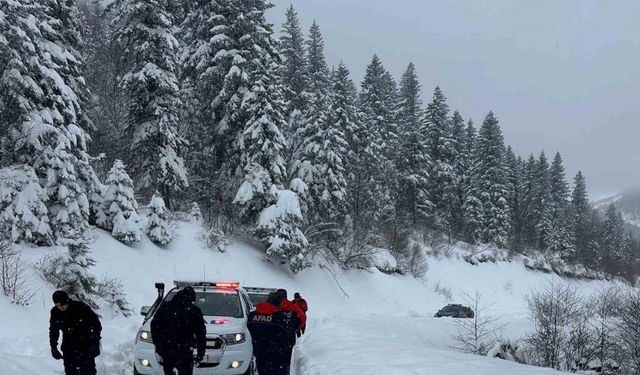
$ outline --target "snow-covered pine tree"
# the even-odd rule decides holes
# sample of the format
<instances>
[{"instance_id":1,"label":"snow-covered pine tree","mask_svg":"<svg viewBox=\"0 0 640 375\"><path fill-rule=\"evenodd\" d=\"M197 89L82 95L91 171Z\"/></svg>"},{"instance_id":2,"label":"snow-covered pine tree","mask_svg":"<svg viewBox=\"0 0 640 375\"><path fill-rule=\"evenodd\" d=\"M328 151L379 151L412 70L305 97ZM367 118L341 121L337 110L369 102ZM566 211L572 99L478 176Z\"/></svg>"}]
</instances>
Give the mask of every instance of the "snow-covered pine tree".
<instances>
[{"instance_id":1,"label":"snow-covered pine tree","mask_svg":"<svg viewBox=\"0 0 640 375\"><path fill-rule=\"evenodd\" d=\"M347 144L346 151L343 156L344 175L346 180L346 197L347 201L346 205L349 209L349 215L352 216L355 209L355 202L354 198L358 196L363 179L362 173L362 159L360 153L364 145L362 145L359 138L360 126L360 119L357 107L357 91L355 85L350 77L350 73L346 65L342 61L332 75L332 105L331 109L334 126L341 130Z\"/></svg>"},{"instance_id":2,"label":"snow-covered pine tree","mask_svg":"<svg viewBox=\"0 0 640 375\"><path fill-rule=\"evenodd\" d=\"M303 268L307 242L300 229L299 198L294 192L282 189L287 177L284 156L286 141L279 130L287 123L284 118L285 104L282 98L282 88L277 78L278 67L278 57L270 26L266 21L264 13L268 6L265 1L246 1L246 34L241 38L241 42L254 57L247 66L249 70L250 93L246 93L238 117L246 120L238 139L238 145L241 152L240 163L243 175L242 183L237 191L233 203L241 207L242 218L247 221L256 223L255 235L267 245L267 255L289 261L290 267L294 273ZM298 207L295 215L291 215L290 206ZM274 206L279 207L275 215L272 211Z\"/></svg>"},{"instance_id":3,"label":"snow-covered pine tree","mask_svg":"<svg viewBox=\"0 0 640 375\"><path fill-rule=\"evenodd\" d=\"M570 205L571 209L571 232L572 246L576 252L575 256L577 260L587 265L593 264L593 260L589 256L589 226L591 215L591 208L589 204L589 200L587 191L586 180L582 171L578 171L573 181L573 188Z\"/></svg>"},{"instance_id":4,"label":"snow-covered pine tree","mask_svg":"<svg viewBox=\"0 0 640 375\"><path fill-rule=\"evenodd\" d=\"M386 108L384 120L386 127L383 131L385 137L384 142L384 149L388 160L393 160L397 151L399 137L399 133L397 121L398 116L399 100L398 86L390 71L385 70L382 78L383 100Z\"/></svg>"},{"instance_id":5,"label":"snow-covered pine tree","mask_svg":"<svg viewBox=\"0 0 640 375\"><path fill-rule=\"evenodd\" d=\"M154 243L164 246L168 244L172 239L172 235L169 223L169 214L164 202L159 192L155 192L149 204L150 211L147 217L147 234Z\"/></svg>"},{"instance_id":6,"label":"snow-covered pine tree","mask_svg":"<svg viewBox=\"0 0 640 375\"><path fill-rule=\"evenodd\" d=\"M536 169L534 177L534 187L533 214L536 236L536 245L539 250L545 250L549 247L552 229L552 203L550 195L550 188L549 165L543 150L540 155L536 163Z\"/></svg>"},{"instance_id":7,"label":"snow-covered pine tree","mask_svg":"<svg viewBox=\"0 0 640 375\"><path fill-rule=\"evenodd\" d=\"M138 205L135 199L134 192L133 183L126 171L124 165L121 160L116 160L107 177L105 191L103 199L103 209L104 215L98 223L104 229L111 230L114 237L126 243L139 240L140 236L140 222L138 214Z\"/></svg>"},{"instance_id":8,"label":"snow-covered pine tree","mask_svg":"<svg viewBox=\"0 0 640 375\"><path fill-rule=\"evenodd\" d=\"M535 157L531 153L525 162L523 162L522 171L523 178L521 183L523 218L524 216L523 233L523 242L526 247L535 248L537 244L536 224L535 215L536 209L537 185L536 181L537 165Z\"/></svg>"},{"instance_id":9,"label":"snow-covered pine tree","mask_svg":"<svg viewBox=\"0 0 640 375\"><path fill-rule=\"evenodd\" d=\"M90 251L85 239L81 238L67 243L68 247L68 251L62 259L55 284L56 289L63 290L76 299L85 302L93 308L99 307L93 299L96 293L96 287L98 283L95 277L90 273L89 269L95 265L95 261L90 256Z\"/></svg>"},{"instance_id":10,"label":"snow-covered pine tree","mask_svg":"<svg viewBox=\"0 0 640 375\"><path fill-rule=\"evenodd\" d=\"M322 178L322 191L318 195L318 205L320 216L324 222L343 227L345 216L349 211L347 196L347 188L345 162L348 158L348 146L344 130L350 124L344 124L347 120L342 112L344 101L331 95L329 114L322 130L316 163L317 177ZM313 185L309 190L313 194Z\"/></svg>"},{"instance_id":11,"label":"snow-covered pine tree","mask_svg":"<svg viewBox=\"0 0 640 375\"><path fill-rule=\"evenodd\" d=\"M92 181L86 181L81 177L92 173L86 149L88 137L83 128L89 124L83 111L84 81L81 75L82 58L78 51L81 42L77 19L77 10L73 1L61 3L51 0L38 2L28 1L7 3L0 24L3 37L0 42L7 58L0 64L2 71L0 82L3 129L2 154L8 164L22 163L33 166L39 179L43 180L53 235L57 241L82 237L88 226L89 204L86 193Z\"/></svg>"},{"instance_id":12,"label":"snow-covered pine tree","mask_svg":"<svg viewBox=\"0 0 640 375\"><path fill-rule=\"evenodd\" d=\"M46 197L34 171L30 166L15 166L0 169L0 227L1 239L7 239L15 243L23 241L39 245L53 245L53 238L49 224L48 211L44 203Z\"/></svg>"},{"instance_id":13,"label":"snow-covered pine tree","mask_svg":"<svg viewBox=\"0 0 640 375\"><path fill-rule=\"evenodd\" d=\"M569 188L566 179L565 170L564 170L562 158L558 151L555 155L549 171L550 184L549 189L549 193L554 212L557 211L563 211L567 209L569 194Z\"/></svg>"},{"instance_id":14,"label":"snow-covered pine tree","mask_svg":"<svg viewBox=\"0 0 640 375\"><path fill-rule=\"evenodd\" d=\"M279 43L279 50L283 61L280 71L280 75L283 86L284 99L287 105L286 118L288 122L293 111L301 113L305 113L308 98L307 89L308 83L308 79L306 75L307 69L307 61L304 37L297 12L291 4L286 13L286 20L282 25ZM296 129L290 129L284 134L289 135L295 134Z\"/></svg>"},{"instance_id":15,"label":"snow-covered pine tree","mask_svg":"<svg viewBox=\"0 0 640 375\"><path fill-rule=\"evenodd\" d=\"M247 14L238 18L235 27L244 34L239 35L239 42L248 57L252 57L244 67L247 73L245 80L250 86L242 101L238 113L232 114L238 119L244 120L238 133L236 143L240 153L239 158L243 179L235 194L234 203L242 206L244 219L254 222L261 210L276 201L276 190L283 188L287 175L284 157L286 142L280 130L287 125L284 117L285 105L282 95L282 87L278 81L279 57L275 47L276 43L272 35L271 27L265 20L264 12L268 5L263 1L244 1L242 11Z\"/></svg>"},{"instance_id":16,"label":"snow-covered pine tree","mask_svg":"<svg viewBox=\"0 0 640 375\"><path fill-rule=\"evenodd\" d=\"M312 223L328 223L336 228L340 228L345 215L348 211L346 197L346 184L344 163L347 155L347 143L341 126L335 126L339 115L336 111L345 103L341 101L335 101L331 92L331 82L324 55L324 45L318 24L314 22L309 33L307 70L309 85L309 98L308 109L305 114L302 126L296 134L297 141L295 143L298 147L292 169L293 176L301 178L308 188L307 217Z\"/></svg>"},{"instance_id":17,"label":"snow-covered pine tree","mask_svg":"<svg viewBox=\"0 0 640 375\"><path fill-rule=\"evenodd\" d=\"M85 77L87 86L90 91L90 104L86 110L93 123L94 128L89 130L92 140L88 146L91 155L105 155L99 159L99 163L93 163L100 172L106 172L115 159L130 152L130 139L126 136L128 99L127 95L119 85L121 78L126 72L127 67L122 64L124 47L113 40L113 32L116 28L112 13L105 13L102 5L94 2L88 3L79 2L80 17L84 42L82 53L85 63ZM91 222L95 223L96 213L94 209L96 206L91 194L89 196L91 207ZM95 193L94 197L101 195Z\"/></svg>"},{"instance_id":18,"label":"snow-covered pine tree","mask_svg":"<svg viewBox=\"0 0 640 375\"><path fill-rule=\"evenodd\" d=\"M263 0L221 1L199 0L182 24L180 35L184 45L182 64L184 68L183 84L189 117L189 137L192 142L192 151L189 163L196 183L195 197L211 215L221 215L232 219L237 217L237 207L232 202L245 178L240 141L251 113L246 112L245 98L252 95L252 62L262 59L264 54L277 55L273 38L256 38L256 34L271 33L271 25L261 19L268 6Z\"/></svg>"},{"instance_id":19,"label":"snow-covered pine tree","mask_svg":"<svg viewBox=\"0 0 640 375\"><path fill-rule=\"evenodd\" d=\"M358 135L360 124L359 116L356 103L357 99L357 90L353 81L350 77L350 72L345 64L342 61L332 75L332 107L334 122L335 126L341 129L347 144L347 154L344 161L346 175L351 175L353 168L358 162L357 148L359 144L358 139Z\"/></svg>"},{"instance_id":20,"label":"snow-covered pine tree","mask_svg":"<svg viewBox=\"0 0 640 375\"><path fill-rule=\"evenodd\" d=\"M398 188L396 198L396 213L400 220L397 224L404 227L408 225L415 228L419 222L424 222L432 213L433 206L429 198L429 193L427 188L428 176L428 170L431 162L422 128L423 110L421 98L421 88L414 64L410 62L401 79L399 90L399 107L398 116L399 144L398 151L395 156L395 167L397 172Z\"/></svg>"},{"instance_id":21,"label":"snow-covered pine tree","mask_svg":"<svg viewBox=\"0 0 640 375\"><path fill-rule=\"evenodd\" d=\"M140 241L141 237L141 225L138 216L129 212L118 212L113 221L112 237L126 244Z\"/></svg>"},{"instance_id":22,"label":"snow-covered pine tree","mask_svg":"<svg viewBox=\"0 0 640 375\"><path fill-rule=\"evenodd\" d=\"M289 263L289 268L295 273L308 266L305 259L308 244L306 238L300 228L302 221L302 215L297 194L289 190L281 190L277 192L277 201L273 204L262 211L258 220L258 224L256 230L256 235L264 241L267 245L266 252L268 256L281 261L285 261Z\"/></svg>"},{"instance_id":23,"label":"snow-covered pine tree","mask_svg":"<svg viewBox=\"0 0 640 375\"><path fill-rule=\"evenodd\" d=\"M451 227L449 231L452 235L458 238L462 238L463 234L464 213L463 211L464 189L465 182L469 168L469 160L466 155L466 136L465 121L456 109L451 117L450 122L451 136L453 147L453 169L455 178L454 185L455 199L448 203L451 217Z\"/></svg>"},{"instance_id":24,"label":"snow-covered pine tree","mask_svg":"<svg viewBox=\"0 0 640 375\"><path fill-rule=\"evenodd\" d=\"M427 107L425 118L424 131L427 144L432 161L430 165L428 186L431 199L435 207L436 225L450 234L451 224L453 220L450 203L456 199L456 176L454 167L455 145L451 135L450 122L448 116L449 109L445 97L440 88L436 87L434 91L432 102Z\"/></svg>"},{"instance_id":25,"label":"snow-covered pine tree","mask_svg":"<svg viewBox=\"0 0 640 375\"><path fill-rule=\"evenodd\" d=\"M47 25L42 24L43 35L45 39L54 43L45 43L50 50L46 56L51 58L51 62L56 66L62 80L71 90L63 93L67 98L59 101L57 110L63 114L62 130L69 140L67 155L60 151L60 146L56 147L49 153L45 151L44 155L51 163L48 179L49 183L55 181L52 186L48 186L49 196L57 196L58 204L50 208L51 214L56 216L50 220L55 233L56 222L64 228L65 238L75 238L83 236L87 226L87 220L98 214L102 186L91 165L92 159L87 152L87 143L91 140L85 130L94 127L85 113L89 95L83 75L84 61L81 51L83 45L79 14L75 1L64 1L49 0L42 2ZM61 194L60 183L69 185L69 194ZM59 205L63 207L58 213L55 208ZM51 170L58 171L55 177ZM70 221L63 219L66 215Z\"/></svg>"},{"instance_id":26,"label":"snow-covered pine tree","mask_svg":"<svg viewBox=\"0 0 640 375\"><path fill-rule=\"evenodd\" d=\"M68 239L73 240L83 237L88 227L88 221L90 212L88 199L76 174L76 170L73 165L77 160L73 155L63 148L52 148L48 145L43 151L43 160L47 168L47 178L45 187L48 197L47 205L49 210L51 227L58 242L62 243Z\"/></svg>"},{"instance_id":27,"label":"snow-covered pine tree","mask_svg":"<svg viewBox=\"0 0 640 375\"><path fill-rule=\"evenodd\" d=\"M158 189L163 195L169 207L172 207L171 195L188 186L187 175L181 151L184 141L178 133L178 115L181 105L177 76L179 44L173 33L172 18L167 9L168 4L167 0L116 0L109 8L117 13L116 21L119 26L116 35L118 42L127 47L125 64L130 68L122 79L122 87L130 97L127 132L131 135L132 156L130 164L137 183L146 191Z\"/></svg>"},{"instance_id":28,"label":"snow-covered pine tree","mask_svg":"<svg viewBox=\"0 0 640 375\"><path fill-rule=\"evenodd\" d=\"M184 105L184 126L189 145L186 161L188 167L191 185L189 191L192 197L202 204L203 209L211 212L218 213L231 207L232 189L224 190L224 179L220 177L222 163L227 159L238 160L227 155L237 150L230 147L234 139L227 134L224 140L220 139L221 134L216 127L222 119L221 106L217 98L222 89L225 79L231 69L235 49L231 25L238 12L234 6L235 2L227 1L223 3L216 0L194 0L191 8L179 29L178 36L182 49L180 60L181 70L181 88ZM238 62L244 63L246 59L238 57Z\"/></svg>"},{"instance_id":29,"label":"snow-covered pine tree","mask_svg":"<svg viewBox=\"0 0 640 375\"><path fill-rule=\"evenodd\" d=\"M474 237L482 243L490 243L499 246L505 246L509 227L509 209L507 201L507 175L504 163L505 148L502 133L497 120L492 111L488 113L480 129L475 149L473 175L466 199L467 213L474 216L474 221L478 223Z\"/></svg>"},{"instance_id":30,"label":"snow-covered pine tree","mask_svg":"<svg viewBox=\"0 0 640 375\"><path fill-rule=\"evenodd\" d=\"M639 259L637 252L637 241L633 239L632 232L626 231L623 236L621 258L619 261L619 266L618 275L623 277L631 283L635 283L635 279L638 272Z\"/></svg>"},{"instance_id":31,"label":"snow-covered pine tree","mask_svg":"<svg viewBox=\"0 0 640 375\"><path fill-rule=\"evenodd\" d=\"M509 244L511 249L515 251L521 250L523 245L523 228L525 221L523 214L522 187L522 160L516 157L511 147L508 145L505 156L505 165L507 172L507 185L508 195L507 199L510 212L510 227Z\"/></svg>"},{"instance_id":32,"label":"snow-covered pine tree","mask_svg":"<svg viewBox=\"0 0 640 375\"><path fill-rule=\"evenodd\" d=\"M479 224L478 219L480 216L479 207L480 203L477 198L478 194L472 183L476 166L475 153L475 148L477 140L477 133L472 120L469 120L465 131L465 135L462 159L466 159L466 170L461 185L463 221L463 239L470 243L476 243L476 231Z\"/></svg>"},{"instance_id":33,"label":"snow-covered pine tree","mask_svg":"<svg viewBox=\"0 0 640 375\"><path fill-rule=\"evenodd\" d=\"M470 161L474 153L475 145L477 138L477 133L472 120L470 119L467 124L466 130L465 143L463 148L464 152L464 156Z\"/></svg>"},{"instance_id":34,"label":"snow-covered pine tree","mask_svg":"<svg viewBox=\"0 0 640 375\"><path fill-rule=\"evenodd\" d=\"M566 259L572 259L574 249L572 245L570 233L570 225L568 219L569 189L560 153L557 152L552 163L549 173L549 193L551 208L551 237L549 246L550 250L562 256Z\"/></svg>"},{"instance_id":35,"label":"snow-covered pine tree","mask_svg":"<svg viewBox=\"0 0 640 375\"><path fill-rule=\"evenodd\" d=\"M397 99L389 103L390 83L389 76L378 56L374 55L366 70L359 95L359 111L361 115L361 124L358 135L360 147L361 169L358 173L362 177L358 189L359 193L353 204L353 222L355 228L370 228L374 225L377 225L384 215L393 210L393 204L390 193L390 180L387 175L392 169L390 153L395 150L388 146L395 144L396 134L392 134L388 131L395 126L389 122L395 121L397 105Z\"/></svg>"},{"instance_id":36,"label":"snow-covered pine tree","mask_svg":"<svg viewBox=\"0 0 640 375\"><path fill-rule=\"evenodd\" d=\"M620 212L613 204L610 204L605 214L605 219L602 225L602 232L600 240L601 260L600 264L601 270L611 275L619 275L623 258L625 234L624 221Z\"/></svg>"},{"instance_id":37,"label":"snow-covered pine tree","mask_svg":"<svg viewBox=\"0 0 640 375\"><path fill-rule=\"evenodd\" d=\"M308 211L305 215L307 219L313 222L320 222L319 211L319 195L323 189L323 182L317 171L316 155L321 144L321 138L324 127L328 124L329 88L329 73L324 54L324 42L318 24L314 21L310 29L307 44L308 53L306 62L309 93L307 107L300 120L300 124L295 133L291 145L294 149L290 167L293 178L299 178L309 187L309 202L305 202Z\"/></svg>"}]
</instances>

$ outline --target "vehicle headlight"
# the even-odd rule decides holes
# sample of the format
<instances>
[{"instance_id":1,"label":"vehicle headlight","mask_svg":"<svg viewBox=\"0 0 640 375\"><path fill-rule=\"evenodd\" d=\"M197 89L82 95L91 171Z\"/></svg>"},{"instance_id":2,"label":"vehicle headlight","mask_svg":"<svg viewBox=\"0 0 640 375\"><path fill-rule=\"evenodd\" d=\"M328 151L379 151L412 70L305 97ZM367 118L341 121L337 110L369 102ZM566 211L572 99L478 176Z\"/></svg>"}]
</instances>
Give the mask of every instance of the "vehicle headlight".
<instances>
[{"instance_id":1,"label":"vehicle headlight","mask_svg":"<svg viewBox=\"0 0 640 375\"><path fill-rule=\"evenodd\" d=\"M152 341L152 339L151 332L146 330L140 330L138 336L139 340L145 342L151 343Z\"/></svg>"},{"instance_id":2,"label":"vehicle headlight","mask_svg":"<svg viewBox=\"0 0 640 375\"><path fill-rule=\"evenodd\" d=\"M232 334L226 334L222 335L222 337L225 341L227 345L231 345L238 344L245 342L246 337L244 333L234 333Z\"/></svg>"}]
</instances>

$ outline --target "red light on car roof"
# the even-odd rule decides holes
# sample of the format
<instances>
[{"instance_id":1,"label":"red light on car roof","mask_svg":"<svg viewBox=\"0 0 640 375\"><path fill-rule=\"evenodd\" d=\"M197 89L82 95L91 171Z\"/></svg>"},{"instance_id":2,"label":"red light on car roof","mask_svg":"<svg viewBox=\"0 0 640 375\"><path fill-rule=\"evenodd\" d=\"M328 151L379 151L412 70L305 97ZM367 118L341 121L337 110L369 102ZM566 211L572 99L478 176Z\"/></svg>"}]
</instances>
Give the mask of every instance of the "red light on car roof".
<instances>
[{"instance_id":1,"label":"red light on car roof","mask_svg":"<svg viewBox=\"0 0 640 375\"><path fill-rule=\"evenodd\" d=\"M239 282L216 282L215 285L216 287L223 288L232 288L237 289L239 286Z\"/></svg>"}]
</instances>

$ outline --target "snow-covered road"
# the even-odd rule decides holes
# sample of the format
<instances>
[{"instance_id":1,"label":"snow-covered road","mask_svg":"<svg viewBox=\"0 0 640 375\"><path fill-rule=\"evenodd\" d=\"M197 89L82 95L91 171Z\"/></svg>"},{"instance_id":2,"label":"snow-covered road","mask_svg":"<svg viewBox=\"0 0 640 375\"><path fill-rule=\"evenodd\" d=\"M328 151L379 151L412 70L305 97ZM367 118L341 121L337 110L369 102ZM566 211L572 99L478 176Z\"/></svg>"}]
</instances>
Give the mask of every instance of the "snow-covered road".
<instances>
[{"instance_id":1,"label":"snow-covered road","mask_svg":"<svg viewBox=\"0 0 640 375\"><path fill-rule=\"evenodd\" d=\"M373 374L398 375L418 374L459 375L463 374L482 375L542 375L563 374L557 371L461 353L450 348L451 340L450 334L456 330L452 319L439 319L428 317L397 317L386 315L368 315L352 316L328 315L319 319L310 321L308 332L297 345L294 363L298 375L340 375Z\"/></svg>"}]
</instances>

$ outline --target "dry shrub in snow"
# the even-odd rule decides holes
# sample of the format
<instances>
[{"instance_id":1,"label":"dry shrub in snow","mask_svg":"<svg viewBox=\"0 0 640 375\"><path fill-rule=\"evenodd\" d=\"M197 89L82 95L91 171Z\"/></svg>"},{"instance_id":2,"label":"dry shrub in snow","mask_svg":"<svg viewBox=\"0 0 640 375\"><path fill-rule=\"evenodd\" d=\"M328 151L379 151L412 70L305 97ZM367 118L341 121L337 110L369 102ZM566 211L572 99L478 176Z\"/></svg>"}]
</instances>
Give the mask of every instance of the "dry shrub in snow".
<instances>
[{"instance_id":1,"label":"dry shrub in snow","mask_svg":"<svg viewBox=\"0 0 640 375\"><path fill-rule=\"evenodd\" d=\"M571 326L580 320L582 304L575 288L563 283L550 283L544 289L535 291L528 299L530 314L534 327L534 331L527 339L534 353L533 364L560 370L565 363L563 359L563 350L569 345Z\"/></svg>"},{"instance_id":2,"label":"dry shrub in snow","mask_svg":"<svg viewBox=\"0 0 640 375\"><path fill-rule=\"evenodd\" d=\"M486 355L496 340L500 331L505 326L499 324L500 316L493 316L488 314L487 311L493 304L485 305L482 301L482 296L477 289L473 295L463 293L463 299L466 305L472 308L474 312L474 318L458 319L455 320L457 328L456 332L453 336L454 343L453 347L458 350L469 353L482 355Z\"/></svg>"},{"instance_id":3,"label":"dry shrub in snow","mask_svg":"<svg viewBox=\"0 0 640 375\"><path fill-rule=\"evenodd\" d=\"M447 300L445 301L450 301L453 299L453 295L451 289L448 287L444 286L438 281L434 286L434 292L442 296Z\"/></svg>"},{"instance_id":4,"label":"dry shrub in snow","mask_svg":"<svg viewBox=\"0 0 640 375\"><path fill-rule=\"evenodd\" d=\"M126 294L124 292L124 287L120 279L110 277L105 275L100 282L98 282L95 288L95 294L116 310L126 316L131 316L132 310L126 298Z\"/></svg>"},{"instance_id":5,"label":"dry shrub in snow","mask_svg":"<svg viewBox=\"0 0 640 375\"><path fill-rule=\"evenodd\" d=\"M344 269L365 269L371 267L374 261L377 251L374 247L370 246L367 241L370 237L370 233L363 229L359 229L353 230L349 224L349 229L336 248L330 247L326 247L326 251L328 258L336 262Z\"/></svg>"},{"instance_id":6,"label":"dry shrub in snow","mask_svg":"<svg viewBox=\"0 0 640 375\"><path fill-rule=\"evenodd\" d=\"M617 325L617 333L616 338L620 345L620 355L619 355L622 373L626 375L640 375L640 291L634 289L627 292L623 300L620 305L619 318Z\"/></svg>"},{"instance_id":7,"label":"dry shrub in snow","mask_svg":"<svg viewBox=\"0 0 640 375\"><path fill-rule=\"evenodd\" d=\"M419 244L415 243L413 245L408 247L406 257L406 267L408 271L414 277L419 279L424 277L429 269L426 256L423 250Z\"/></svg>"},{"instance_id":8,"label":"dry shrub in snow","mask_svg":"<svg viewBox=\"0 0 640 375\"><path fill-rule=\"evenodd\" d=\"M35 292L30 286L29 271L29 264L22 259L21 252L17 250L11 242L7 241L0 241L0 285L4 294L11 299L12 303L20 305L29 305L34 296Z\"/></svg>"}]
</instances>

